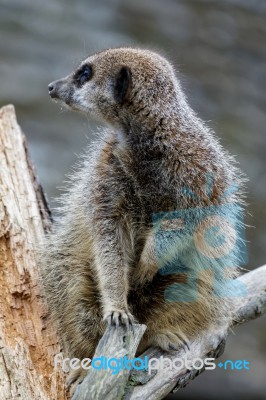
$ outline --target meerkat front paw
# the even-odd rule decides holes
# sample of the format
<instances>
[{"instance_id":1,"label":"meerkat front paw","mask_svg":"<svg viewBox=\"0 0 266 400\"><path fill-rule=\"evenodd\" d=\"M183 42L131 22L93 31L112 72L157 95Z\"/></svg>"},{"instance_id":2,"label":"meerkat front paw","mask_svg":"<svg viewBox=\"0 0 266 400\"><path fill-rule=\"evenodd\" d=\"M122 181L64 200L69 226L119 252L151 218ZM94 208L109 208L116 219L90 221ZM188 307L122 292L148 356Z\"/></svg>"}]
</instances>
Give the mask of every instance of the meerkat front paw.
<instances>
[{"instance_id":1,"label":"meerkat front paw","mask_svg":"<svg viewBox=\"0 0 266 400\"><path fill-rule=\"evenodd\" d=\"M157 346L166 351L177 350L178 350L182 347L187 349L190 350L189 343L187 339L182 335L178 333L168 332L169 331L165 331L161 332L157 332L154 336L152 340L152 345Z\"/></svg>"},{"instance_id":2,"label":"meerkat front paw","mask_svg":"<svg viewBox=\"0 0 266 400\"><path fill-rule=\"evenodd\" d=\"M121 325L126 325L124 326L128 327L134 323L134 319L133 315L129 312L124 310L120 310L116 309L117 310L113 310L107 311L104 315L103 320L109 325L114 325L117 327Z\"/></svg>"}]
</instances>

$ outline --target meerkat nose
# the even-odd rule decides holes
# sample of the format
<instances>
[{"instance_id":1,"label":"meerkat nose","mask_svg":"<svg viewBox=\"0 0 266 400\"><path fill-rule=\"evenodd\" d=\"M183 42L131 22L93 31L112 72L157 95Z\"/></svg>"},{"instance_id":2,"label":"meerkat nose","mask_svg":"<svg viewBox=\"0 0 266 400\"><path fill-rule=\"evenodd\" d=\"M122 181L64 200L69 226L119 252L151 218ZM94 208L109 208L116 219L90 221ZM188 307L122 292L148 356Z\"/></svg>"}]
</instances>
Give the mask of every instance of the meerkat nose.
<instances>
[{"instance_id":1,"label":"meerkat nose","mask_svg":"<svg viewBox=\"0 0 266 400\"><path fill-rule=\"evenodd\" d=\"M58 97L57 90L56 91L57 84L56 86L56 81L51 83L48 86L49 95L53 98Z\"/></svg>"}]
</instances>

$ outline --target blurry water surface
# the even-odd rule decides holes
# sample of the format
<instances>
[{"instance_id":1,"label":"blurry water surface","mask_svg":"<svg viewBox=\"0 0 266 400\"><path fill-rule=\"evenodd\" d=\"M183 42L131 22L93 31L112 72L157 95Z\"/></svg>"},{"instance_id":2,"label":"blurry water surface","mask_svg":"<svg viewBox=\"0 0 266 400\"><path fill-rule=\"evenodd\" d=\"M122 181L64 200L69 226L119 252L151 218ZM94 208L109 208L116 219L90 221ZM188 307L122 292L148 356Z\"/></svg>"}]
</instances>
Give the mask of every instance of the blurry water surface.
<instances>
[{"instance_id":1,"label":"blurry water surface","mask_svg":"<svg viewBox=\"0 0 266 400\"><path fill-rule=\"evenodd\" d=\"M250 266L257 266L266 262L265 244L266 240L266 171L265 167L266 149L265 129L266 125L266 43L266 0L155 0L151 1L135 0L75 0L0 0L0 105L11 103L15 105L19 121L29 140L32 155L41 181L52 205L66 174L92 136L93 126L81 116L63 111L48 98L47 83L68 74L87 55L103 48L124 45L138 45L160 51L172 61L177 70L190 102L199 114L217 133L225 147L237 157L241 167L250 179L248 186L249 211L252 215L247 222L256 227L248 229L247 235L249 240ZM230 339L224 358L248 358L254 368L249 372L234 372L217 371L204 374L186 389L178 393L178 398L190 398L194 396L205 398L223 398L230 393L233 398L266 398L265 365L266 349L265 318L238 329L239 335Z\"/></svg>"}]
</instances>

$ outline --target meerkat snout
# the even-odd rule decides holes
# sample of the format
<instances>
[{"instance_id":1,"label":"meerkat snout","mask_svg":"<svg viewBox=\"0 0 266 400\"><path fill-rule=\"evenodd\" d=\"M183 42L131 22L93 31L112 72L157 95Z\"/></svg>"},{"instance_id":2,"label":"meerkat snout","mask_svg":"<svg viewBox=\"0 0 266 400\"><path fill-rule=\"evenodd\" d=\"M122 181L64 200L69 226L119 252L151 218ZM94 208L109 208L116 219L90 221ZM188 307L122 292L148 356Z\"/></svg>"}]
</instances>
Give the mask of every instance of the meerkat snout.
<instances>
[{"instance_id":1,"label":"meerkat snout","mask_svg":"<svg viewBox=\"0 0 266 400\"><path fill-rule=\"evenodd\" d=\"M48 85L49 96L50 94L51 98L56 98L57 96L57 82L59 81L56 81L51 83Z\"/></svg>"}]
</instances>

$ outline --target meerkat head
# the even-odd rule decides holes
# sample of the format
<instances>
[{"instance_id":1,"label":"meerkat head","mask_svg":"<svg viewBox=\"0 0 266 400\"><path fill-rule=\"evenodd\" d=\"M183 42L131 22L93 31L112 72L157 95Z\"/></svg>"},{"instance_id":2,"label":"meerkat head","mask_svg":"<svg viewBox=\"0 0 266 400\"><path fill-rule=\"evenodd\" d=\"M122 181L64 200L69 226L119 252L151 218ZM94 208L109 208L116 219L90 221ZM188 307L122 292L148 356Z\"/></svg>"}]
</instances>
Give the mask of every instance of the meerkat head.
<instances>
[{"instance_id":1,"label":"meerkat head","mask_svg":"<svg viewBox=\"0 0 266 400\"><path fill-rule=\"evenodd\" d=\"M119 48L104 51L91 56L84 60L78 68L66 77L49 84L49 93L52 98L62 102L71 109L82 112L91 117L102 120L108 123L119 123L123 124L136 119L151 116L160 118L160 111L163 107L165 113L167 107L171 107L176 102L178 85L172 66L162 57L150 51L130 48Z\"/></svg>"}]
</instances>

